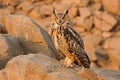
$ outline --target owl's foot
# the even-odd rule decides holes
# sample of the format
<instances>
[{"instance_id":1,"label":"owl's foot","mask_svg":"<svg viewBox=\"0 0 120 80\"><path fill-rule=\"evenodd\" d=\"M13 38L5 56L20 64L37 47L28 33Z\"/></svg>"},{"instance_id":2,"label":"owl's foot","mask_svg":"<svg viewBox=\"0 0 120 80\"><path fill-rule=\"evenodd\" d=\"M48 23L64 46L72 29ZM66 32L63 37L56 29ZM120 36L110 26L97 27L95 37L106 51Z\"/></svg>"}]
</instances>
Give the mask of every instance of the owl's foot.
<instances>
[{"instance_id":1,"label":"owl's foot","mask_svg":"<svg viewBox=\"0 0 120 80\"><path fill-rule=\"evenodd\" d=\"M73 67L72 63L74 63L72 61L67 58L65 60L61 60L60 63L61 63L61 67L67 69L65 68Z\"/></svg>"}]
</instances>

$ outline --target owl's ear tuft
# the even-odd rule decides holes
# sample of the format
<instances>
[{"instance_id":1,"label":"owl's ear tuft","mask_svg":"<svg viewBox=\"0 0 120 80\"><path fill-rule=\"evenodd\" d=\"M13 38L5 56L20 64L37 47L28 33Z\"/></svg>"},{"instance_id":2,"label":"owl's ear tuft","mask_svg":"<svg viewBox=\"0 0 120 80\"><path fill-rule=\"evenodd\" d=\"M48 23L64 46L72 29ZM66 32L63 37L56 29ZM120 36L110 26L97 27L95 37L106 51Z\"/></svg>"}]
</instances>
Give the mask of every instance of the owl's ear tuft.
<instances>
[{"instance_id":1,"label":"owl's ear tuft","mask_svg":"<svg viewBox=\"0 0 120 80\"><path fill-rule=\"evenodd\" d=\"M64 13L63 18L68 14L68 9L66 9Z\"/></svg>"},{"instance_id":2,"label":"owl's ear tuft","mask_svg":"<svg viewBox=\"0 0 120 80\"><path fill-rule=\"evenodd\" d=\"M53 13L55 16L56 17L57 17L57 13L54 7L53 9Z\"/></svg>"}]
</instances>

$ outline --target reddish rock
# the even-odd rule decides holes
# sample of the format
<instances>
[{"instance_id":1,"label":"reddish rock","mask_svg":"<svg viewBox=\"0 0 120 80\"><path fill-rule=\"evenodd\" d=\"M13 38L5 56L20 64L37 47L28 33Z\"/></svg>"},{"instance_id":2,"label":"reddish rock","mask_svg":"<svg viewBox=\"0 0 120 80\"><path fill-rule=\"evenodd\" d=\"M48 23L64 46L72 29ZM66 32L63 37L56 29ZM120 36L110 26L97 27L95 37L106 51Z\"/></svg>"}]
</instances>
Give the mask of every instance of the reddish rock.
<instances>
[{"instance_id":1,"label":"reddish rock","mask_svg":"<svg viewBox=\"0 0 120 80\"><path fill-rule=\"evenodd\" d=\"M78 0L62 0L62 3L68 5L66 6L71 6L69 5L73 6L77 6L86 7L88 5L89 1L90 0L83 0L85 1L81 0L82 1Z\"/></svg>"},{"instance_id":2,"label":"reddish rock","mask_svg":"<svg viewBox=\"0 0 120 80\"><path fill-rule=\"evenodd\" d=\"M30 1L26 0L27 1L24 1L15 8L19 10L20 10L20 11L25 13L28 14L34 7Z\"/></svg>"},{"instance_id":3,"label":"reddish rock","mask_svg":"<svg viewBox=\"0 0 120 80\"><path fill-rule=\"evenodd\" d=\"M99 29L101 28L102 21L96 17L94 17L94 23L96 28Z\"/></svg>"},{"instance_id":4,"label":"reddish rock","mask_svg":"<svg viewBox=\"0 0 120 80\"><path fill-rule=\"evenodd\" d=\"M18 5L23 2L25 1L23 0L8 0L9 4L10 5L14 7Z\"/></svg>"},{"instance_id":5,"label":"reddish rock","mask_svg":"<svg viewBox=\"0 0 120 80\"><path fill-rule=\"evenodd\" d=\"M95 11L94 14L95 15L94 18L95 27L102 30L103 31L111 31L109 30L113 29L113 27L117 24L117 20L110 14L105 12L103 13L99 11Z\"/></svg>"},{"instance_id":6,"label":"reddish rock","mask_svg":"<svg viewBox=\"0 0 120 80\"><path fill-rule=\"evenodd\" d=\"M87 7L88 3L89 5L90 0L80 0L80 2L79 6L82 7Z\"/></svg>"},{"instance_id":7,"label":"reddish rock","mask_svg":"<svg viewBox=\"0 0 120 80\"><path fill-rule=\"evenodd\" d=\"M103 32L102 35L104 38L108 38L112 36L112 33L110 32Z\"/></svg>"},{"instance_id":8,"label":"reddish rock","mask_svg":"<svg viewBox=\"0 0 120 80\"><path fill-rule=\"evenodd\" d=\"M101 36L102 32L101 30L97 28L93 28L92 31L93 34L99 36Z\"/></svg>"},{"instance_id":9,"label":"reddish rock","mask_svg":"<svg viewBox=\"0 0 120 80\"><path fill-rule=\"evenodd\" d=\"M51 15L53 8L53 6L51 5L44 5L42 6L41 6L39 10L41 10L39 12L42 17L49 16Z\"/></svg>"},{"instance_id":10,"label":"reddish rock","mask_svg":"<svg viewBox=\"0 0 120 80\"><path fill-rule=\"evenodd\" d=\"M104 8L106 11L118 16L120 16L120 6L119 8L120 4L120 0L113 0L115 1L111 0L102 0L102 5L103 3Z\"/></svg>"},{"instance_id":11,"label":"reddish rock","mask_svg":"<svg viewBox=\"0 0 120 80\"><path fill-rule=\"evenodd\" d=\"M97 3L90 6L93 10L100 10L102 8L102 4L101 3Z\"/></svg>"},{"instance_id":12,"label":"reddish rock","mask_svg":"<svg viewBox=\"0 0 120 80\"><path fill-rule=\"evenodd\" d=\"M106 48L108 53L109 58L109 62L108 69L116 70L120 70L119 68L120 66L120 57L119 59L120 52L119 54L120 50L120 46L119 48L120 42L120 37L114 37L109 39L105 42L104 46L105 50Z\"/></svg>"},{"instance_id":13,"label":"reddish rock","mask_svg":"<svg viewBox=\"0 0 120 80\"><path fill-rule=\"evenodd\" d=\"M80 71L79 72L80 76L81 76L90 80L99 80L97 78L97 74L92 70L90 69L84 68Z\"/></svg>"},{"instance_id":14,"label":"reddish rock","mask_svg":"<svg viewBox=\"0 0 120 80\"><path fill-rule=\"evenodd\" d=\"M88 30L92 29L93 25L93 20L94 18L92 16L90 17L87 19L86 18L84 22L86 22L83 24L86 24L85 29Z\"/></svg>"},{"instance_id":15,"label":"reddish rock","mask_svg":"<svg viewBox=\"0 0 120 80\"><path fill-rule=\"evenodd\" d=\"M80 16L86 18L91 16L91 12L90 9L85 7L86 8L79 8L79 10Z\"/></svg>"},{"instance_id":16,"label":"reddish rock","mask_svg":"<svg viewBox=\"0 0 120 80\"><path fill-rule=\"evenodd\" d=\"M93 21L93 17L88 18L86 19L83 17L77 17L72 20L73 21L73 25L74 24L77 26L83 27L84 29L89 30L92 28Z\"/></svg>"},{"instance_id":17,"label":"reddish rock","mask_svg":"<svg viewBox=\"0 0 120 80\"><path fill-rule=\"evenodd\" d=\"M34 8L28 15L29 17L36 20L40 20L42 17L40 14L40 9L38 8Z\"/></svg>"},{"instance_id":18,"label":"reddish rock","mask_svg":"<svg viewBox=\"0 0 120 80\"><path fill-rule=\"evenodd\" d=\"M8 9L0 9L0 15L12 14L10 13L12 12Z\"/></svg>"},{"instance_id":19,"label":"reddish rock","mask_svg":"<svg viewBox=\"0 0 120 80\"><path fill-rule=\"evenodd\" d=\"M95 3L101 3L101 0L91 0Z\"/></svg>"},{"instance_id":20,"label":"reddish rock","mask_svg":"<svg viewBox=\"0 0 120 80\"><path fill-rule=\"evenodd\" d=\"M89 7L94 10L100 10L102 7L102 1L100 0L92 0L90 1L91 3Z\"/></svg>"},{"instance_id":21,"label":"reddish rock","mask_svg":"<svg viewBox=\"0 0 120 80\"><path fill-rule=\"evenodd\" d=\"M84 28L80 26L75 26L73 27L77 32L84 33L85 32L85 28Z\"/></svg>"},{"instance_id":22,"label":"reddish rock","mask_svg":"<svg viewBox=\"0 0 120 80\"><path fill-rule=\"evenodd\" d=\"M97 58L95 54L96 49L101 39L99 36L91 35L87 35L84 39L85 49L88 54L88 55L90 59L90 60L94 61L98 59Z\"/></svg>"},{"instance_id":23,"label":"reddish rock","mask_svg":"<svg viewBox=\"0 0 120 80\"><path fill-rule=\"evenodd\" d=\"M114 16L106 12L104 12L102 16L102 20L111 25L112 26L114 26L117 22L116 18L114 18Z\"/></svg>"},{"instance_id":24,"label":"reddish rock","mask_svg":"<svg viewBox=\"0 0 120 80\"><path fill-rule=\"evenodd\" d=\"M5 28L2 24L1 22L0 27L0 33L2 34L6 34L7 32Z\"/></svg>"},{"instance_id":25,"label":"reddish rock","mask_svg":"<svg viewBox=\"0 0 120 80\"><path fill-rule=\"evenodd\" d=\"M53 18L49 17L48 17L41 19L38 21L39 25L43 26L43 27L48 33L50 31L51 27L51 19ZM47 21L47 22L46 23L46 21Z\"/></svg>"},{"instance_id":26,"label":"reddish rock","mask_svg":"<svg viewBox=\"0 0 120 80\"><path fill-rule=\"evenodd\" d=\"M101 24L100 27L101 25L101 30L103 31L107 31L106 32L111 30L114 26L113 26L109 24L104 21L103 20Z\"/></svg>"},{"instance_id":27,"label":"reddish rock","mask_svg":"<svg viewBox=\"0 0 120 80\"><path fill-rule=\"evenodd\" d=\"M77 17L77 8L75 7L73 7L69 9L69 14L68 14L71 19L75 17L76 15Z\"/></svg>"}]
</instances>

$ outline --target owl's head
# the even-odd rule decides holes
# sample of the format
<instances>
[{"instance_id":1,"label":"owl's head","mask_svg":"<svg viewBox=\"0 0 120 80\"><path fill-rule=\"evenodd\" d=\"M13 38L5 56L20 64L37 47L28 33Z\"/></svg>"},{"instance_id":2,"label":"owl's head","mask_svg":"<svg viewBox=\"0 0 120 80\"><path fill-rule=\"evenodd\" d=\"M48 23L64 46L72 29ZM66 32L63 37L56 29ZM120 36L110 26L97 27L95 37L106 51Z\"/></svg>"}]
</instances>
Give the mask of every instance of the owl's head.
<instances>
[{"instance_id":1,"label":"owl's head","mask_svg":"<svg viewBox=\"0 0 120 80\"><path fill-rule=\"evenodd\" d=\"M68 9L66 9L64 13L57 13L57 12L54 7L53 11L52 22L52 28L56 29L62 27L68 27L66 26L70 24L70 23L68 15Z\"/></svg>"}]
</instances>

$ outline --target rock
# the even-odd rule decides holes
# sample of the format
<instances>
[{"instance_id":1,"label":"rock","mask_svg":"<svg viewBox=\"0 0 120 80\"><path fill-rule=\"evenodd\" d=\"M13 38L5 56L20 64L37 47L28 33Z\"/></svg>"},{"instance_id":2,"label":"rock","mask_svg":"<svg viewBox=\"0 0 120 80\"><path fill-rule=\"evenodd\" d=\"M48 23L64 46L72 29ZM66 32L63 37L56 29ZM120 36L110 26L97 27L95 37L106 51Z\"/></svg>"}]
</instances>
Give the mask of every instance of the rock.
<instances>
[{"instance_id":1,"label":"rock","mask_svg":"<svg viewBox=\"0 0 120 80\"><path fill-rule=\"evenodd\" d=\"M111 30L111 28L112 30L114 26L112 26L103 21L102 22L101 29L102 31L106 31L106 32Z\"/></svg>"},{"instance_id":2,"label":"rock","mask_svg":"<svg viewBox=\"0 0 120 80\"><path fill-rule=\"evenodd\" d=\"M84 28L80 26L74 26L73 28L79 33L80 31L81 34L85 32L85 28Z\"/></svg>"},{"instance_id":3,"label":"rock","mask_svg":"<svg viewBox=\"0 0 120 80\"><path fill-rule=\"evenodd\" d=\"M97 3L93 5L91 5L91 8L94 10L100 10L102 8L102 4L101 3Z\"/></svg>"},{"instance_id":4,"label":"rock","mask_svg":"<svg viewBox=\"0 0 120 80\"><path fill-rule=\"evenodd\" d=\"M102 31L101 30L97 28L93 28L92 31L93 35L96 35L101 37Z\"/></svg>"},{"instance_id":5,"label":"rock","mask_svg":"<svg viewBox=\"0 0 120 80\"><path fill-rule=\"evenodd\" d=\"M81 76L90 80L99 80L97 78L97 74L92 70L85 68L84 68L80 71L79 72L79 73Z\"/></svg>"},{"instance_id":6,"label":"rock","mask_svg":"<svg viewBox=\"0 0 120 80\"><path fill-rule=\"evenodd\" d=\"M120 70L119 68L120 66L120 57L119 59L120 52L119 54L120 50L120 46L119 48L120 43L119 40L120 42L120 37L114 37L109 39L105 42L105 43L103 47L106 49L107 49L108 56L109 58L109 62L108 69L115 70Z\"/></svg>"},{"instance_id":7,"label":"rock","mask_svg":"<svg viewBox=\"0 0 120 80\"><path fill-rule=\"evenodd\" d=\"M52 56L50 52L49 51L50 48L50 51L53 51L52 54L57 51L55 49L54 47L50 37L48 33L40 26L35 22L32 20L24 16L18 15L5 15L7 16L3 16L2 19L3 24L5 27L8 33L18 38L26 54L33 52L31 53L37 53L42 52L47 55L50 56Z\"/></svg>"},{"instance_id":8,"label":"rock","mask_svg":"<svg viewBox=\"0 0 120 80\"><path fill-rule=\"evenodd\" d=\"M23 2L25 1L23 0L9 0L8 3L12 6L14 7L18 5Z\"/></svg>"},{"instance_id":9,"label":"rock","mask_svg":"<svg viewBox=\"0 0 120 80\"><path fill-rule=\"evenodd\" d=\"M74 26L79 26L85 28L83 29L90 30L92 28L93 22L93 17L92 16L88 18L81 17L77 17L72 20L74 22L72 23L76 25Z\"/></svg>"},{"instance_id":10,"label":"rock","mask_svg":"<svg viewBox=\"0 0 120 80\"><path fill-rule=\"evenodd\" d=\"M20 10L20 11L25 13L28 14L34 7L30 1L30 0L29 1L27 0L25 1L24 1L15 8L19 10Z\"/></svg>"},{"instance_id":11,"label":"rock","mask_svg":"<svg viewBox=\"0 0 120 80\"><path fill-rule=\"evenodd\" d=\"M89 5L90 0L81 0L79 6L82 7L87 7L88 3Z\"/></svg>"},{"instance_id":12,"label":"rock","mask_svg":"<svg viewBox=\"0 0 120 80\"><path fill-rule=\"evenodd\" d=\"M90 3L91 3L89 7L94 10L100 10L102 7L102 1L100 0L91 0Z\"/></svg>"},{"instance_id":13,"label":"rock","mask_svg":"<svg viewBox=\"0 0 120 80\"><path fill-rule=\"evenodd\" d=\"M48 32L51 30L51 17L47 17L42 19L41 19L38 21L39 25L44 26L43 28ZM47 21L47 22L46 23L46 21Z\"/></svg>"},{"instance_id":14,"label":"rock","mask_svg":"<svg viewBox=\"0 0 120 80\"><path fill-rule=\"evenodd\" d=\"M6 34L7 32L5 28L1 23L1 20L0 22L0 33L2 34Z\"/></svg>"},{"instance_id":15,"label":"rock","mask_svg":"<svg viewBox=\"0 0 120 80\"><path fill-rule=\"evenodd\" d=\"M69 14L68 14L71 19L75 17L76 15L77 17L77 8L75 7L73 7L69 9Z\"/></svg>"},{"instance_id":16,"label":"rock","mask_svg":"<svg viewBox=\"0 0 120 80\"><path fill-rule=\"evenodd\" d=\"M0 9L0 15L11 14L11 11L8 9Z\"/></svg>"},{"instance_id":17,"label":"rock","mask_svg":"<svg viewBox=\"0 0 120 80\"><path fill-rule=\"evenodd\" d=\"M112 33L110 32L103 32L102 34L103 38L108 38L112 36Z\"/></svg>"},{"instance_id":18,"label":"rock","mask_svg":"<svg viewBox=\"0 0 120 80\"><path fill-rule=\"evenodd\" d=\"M10 1L10 0L5 1L7 0L0 0L0 3L4 5L8 5Z\"/></svg>"},{"instance_id":19,"label":"rock","mask_svg":"<svg viewBox=\"0 0 120 80\"><path fill-rule=\"evenodd\" d=\"M31 54L24 56L26 55L22 55L15 58L8 62L7 67L6 65L7 72L2 71L0 73L1 76L0 79L1 79L2 76L2 78L7 77L8 79L9 80L17 80L15 79L20 80L27 80L25 79L31 80L35 79L36 80L64 80L62 79L67 80L69 79L70 80L76 79L74 80L87 80L85 79L80 77L76 71L75 70L73 74L73 71L66 70L62 71L61 70L59 62L49 57L44 55L41 53L39 54ZM5 74L8 75L10 76L5 76ZM3 72L5 73L3 75Z\"/></svg>"},{"instance_id":20,"label":"rock","mask_svg":"<svg viewBox=\"0 0 120 80\"><path fill-rule=\"evenodd\" d=\"M99 29L101 28L102 22L101 20L96 17L94 17L94 23L96 28Z\"/></svg>"},{"instance_id":21,"label":"rock","mask_svg":"<svg viewBox=\"0 0 120 80\"><path fill-rule=\"evenodd\" d=\"M91 16L91 12L90 9L85 7L86 8L79 8L79 10L80 16L86 18Z\"/></svg>"},{"instance_id":22,"label":"rock","mask_svg":"<svg viewBox=\"0 0 120 80\"><path fill-rule=\"evenodd\" d=\"M96 48L97 47L101 40L102 39L98 36L96 36L91 34L89 35L88 35L84 38L85 50L87 52L90 59L90 60L94 61L98 59L97 58L95 54Z\"/></svg>"},{"instance_id":23,"label":"rock","mask_svg":"<svg viewBox=\"0 0 120 80\"><path fill-rule=\"evenodd\" d=\"M120 78L120 71L116 72L116 71L107 70L101 69L99 69L94 72L96 72L98 76L98 80L119 80Z\"/></svg>"},{"instance_id":24,"label":"rock","mask_svg":"<svg viewBox=\"0 0 120 80\"><path fill-rule=\"evenodd\" d=\"M101 0L91 0L95 3L101 3Z\"/></svg>"},{"instance_id":25,"label":"rock","mask_svg":"<svg viewBox=\"0 0 120 80\"><path fill-rule=\"evenodd\" d=\"M67 0L63 0L62 3L67 5L68 6L73 6L86 7L88 5L89 1L90 0L73 0L69 1Z\"/></svg>"},{"instance_id":26,"label":"rock","mask_svg":"<svg viewBox=\"0 0 120 80\"><path fill-rule=\"evenodd\" d=\"M115 1L111 0L102 0L102 5L103 3L104 8L106 11L118 16L120 16L120 6L119 8L120 4L120 0L113 0ZM108 2L109 2L109 3L108 4Z\"/></svg>"},{"instance_id":27,"label":"rock","mask_svg":"<svg viewBox=\"0 0 120 80\"><path fill-rule=\"evenodd\" d=\"M56 60L49 57L41 53L40 54L36 54L22 55L16 57L9 61L5 68L6 69L1 70L0 73L0 79L5 80L89 80L87 79L92 80L119 80L119 78L120 72L116 72L104 70L98 69L100 70L92 69L85 69L83 68L79 70L81 71L77 71L71 68L63 69L64 68L60 67L60 63Z\"/></svg>"},{"instance_id":28,"label":"rock","mask_svg":"<svg viewBox=\"0 0 120 80\"><path fill-rule=\"evenodd\" d=\"M102 30L103 31L111 31L109 30L113 29L113 27L117 24L117 20L110 14L106 12L103 12L103 13L99 11L95 11L94 13L95 15L94 19L95 27L97 27L97 28Z\"/></svg>"},{"instance_id":29,"label":"rock","mask_svg":"<svg viewBox=\"0 0 120 80\"><path fill-rule=\"evenodd\" d=\"M37 20L41 19L43 17L41 17L39 8L35 8L27 15L31 18Z\"/></svg>"},{"instance_id":30,"label":"rock","mask_svg":"<svg viewBox=\"0 0 120 80\"><path fill-rule=\"evenodd\" d=\"M99 67L106 68L107 67L109 58L106 50L100 46L100 48L99 46L96 50L96 55L98 60L96 62Z\"/></svg>"},{"instance_id":31,"label":"rock","mask_svg":"<svg viewBox=\"0 0 120 80\"><path fill-rule=\"evenodd\" d=\"M85 29L88 30L92 29L93 25L93 17L92 16L87 19L85 19L85 25L86 23Z\"/></svg>"},{"instance_id":32,"label":"rock","mask_svg":"<svg viewBox=\"0 0 120 80\"><path fill-rule=\"evenodd\" d=\"M4 32L3 31L3 27L0 23L0 33Z\"/></svg>"},{"instance_id":33,"label":"rock","mask_svg":"<svg viewBox=\"0 0 120 80\"><path fill-rule=\"evenodd\" d=\"M4 67L8 60L9 60L13 57L15 56L24 54L24 52L19 42L17 41L19 40L14 37L10 35L6 34L0 34L0 69L2 69Z\"/></svg>"},{"instance_id":34,"label":"rock","mask_svg":"<svg viewBox=\"0 0 120 80\"><path fill-rule=\"evenodd\" d=\"M116 18L113 18L115 17L110 14L106 12L104 12L102 18L104 21L112 26L114 26L117 22Z\"/></svg>"},{"instance_id":35,"label":"rock","mask_svg":"<svg viewBox=\"0 0 120 80\"><path fill-rule=\"evenodd\" d=\"M55 72L48 74L48 77L47 75L46 80L88 80L84 78L82 78L78 75L79 74L75 75L72 73L68 72L69 75L67 75L67 72L63 72L65 71L61 72Z\"/></svg>"},{"instance_id":36,"label":"rock","mask_svg":"<svg viewBox=\"0 0 120 80\"><path fill-rule=\"evenodd\" d=\"M53 8L53 6L51 5L45 5L41 6L39 10L41 11L39 11L41 16L43 17L50 16L52 12Z\"/></svg>"}]
</instances>

